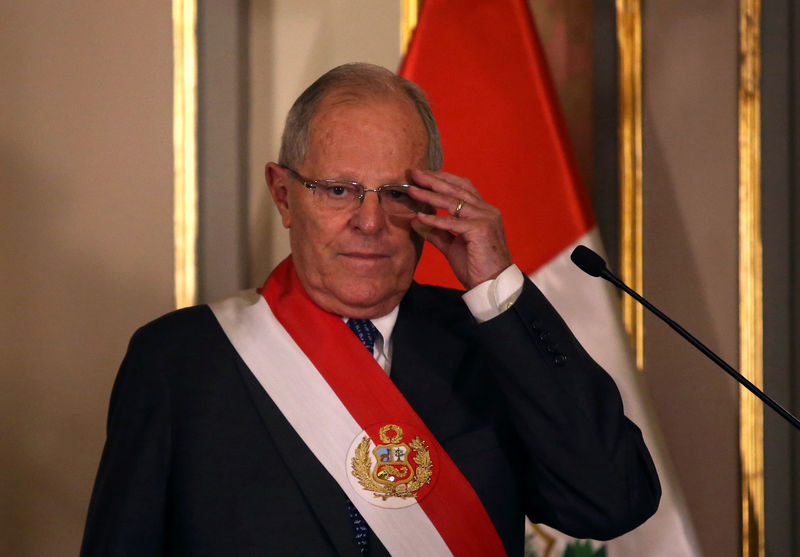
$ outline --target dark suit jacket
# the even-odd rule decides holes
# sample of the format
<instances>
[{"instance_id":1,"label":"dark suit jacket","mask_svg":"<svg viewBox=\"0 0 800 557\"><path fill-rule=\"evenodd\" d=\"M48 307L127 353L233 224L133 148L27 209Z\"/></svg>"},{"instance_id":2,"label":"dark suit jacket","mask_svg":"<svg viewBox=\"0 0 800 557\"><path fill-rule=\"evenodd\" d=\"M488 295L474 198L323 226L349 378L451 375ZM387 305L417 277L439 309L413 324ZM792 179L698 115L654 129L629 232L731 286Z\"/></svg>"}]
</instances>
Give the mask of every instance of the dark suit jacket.
<instances>
[{"instance_id":1,"label":"dark suit jacket","mask_svg":"<svg viewBox=\"0 0 800 557\"><path fill-rule=\"evenodd\" d=\"M299 438L228 341L207 305L173 312L140 329L133 338L112 392L106 443L90 505L82 555L358 555L343 492ZM536 287L528 281L514 307L487 323L476 325L457 291L414 284L402 302L393 337L392 379L445 449L479 495L509 554L522 555L524 514L577 537L609 539L634 528L655 512L661 494L657 475L638 428L623 415L621 399L612 379L586 354ZM380 542L372 536L371 555L387 554Z\"/></svg>"}]
</instances>

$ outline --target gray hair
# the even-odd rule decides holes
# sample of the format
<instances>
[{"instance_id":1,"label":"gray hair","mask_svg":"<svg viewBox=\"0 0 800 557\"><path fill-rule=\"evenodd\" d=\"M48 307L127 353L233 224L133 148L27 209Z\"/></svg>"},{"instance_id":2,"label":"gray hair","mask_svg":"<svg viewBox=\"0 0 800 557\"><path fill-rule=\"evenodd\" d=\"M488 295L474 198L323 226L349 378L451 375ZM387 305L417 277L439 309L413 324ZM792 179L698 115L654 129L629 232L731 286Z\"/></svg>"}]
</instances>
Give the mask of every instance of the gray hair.
<instances>
[{"instance_id":1,"label":"gray hair","mask_svg":"<svg viewBox=\"0 0 800 557\"><path fill-rule=\"evenodd\" d=\"M421 118L427 133L428 140L427 165L429 170L440 170L443 158L439 132L429 104L424 92L413 82L399 76L380 66L364 63L351 63L336 67L322 75L299 96L288 113L282 137L278 163L284 166L294 167L305 159L309 147L311 123L317 109L327 94L335 93L356 99L371 99L404 94L413 104Z\"/></svg>"}]
</instances>

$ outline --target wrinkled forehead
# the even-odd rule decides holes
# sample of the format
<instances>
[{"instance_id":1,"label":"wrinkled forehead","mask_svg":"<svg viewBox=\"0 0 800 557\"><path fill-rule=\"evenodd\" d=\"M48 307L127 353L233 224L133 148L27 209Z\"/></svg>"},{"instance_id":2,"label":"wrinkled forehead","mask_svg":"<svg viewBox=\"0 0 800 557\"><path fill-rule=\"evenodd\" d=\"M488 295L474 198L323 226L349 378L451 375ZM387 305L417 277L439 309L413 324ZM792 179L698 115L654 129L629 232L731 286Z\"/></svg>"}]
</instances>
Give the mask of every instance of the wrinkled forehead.
<instances>
[{"instance_id":1,"label":"wrinkled forehead","mask_svg":"<svg viewBox=\"0 0 800 557\"><path fill-rule=\"evenodd\" d=\"M428 138L424 123L413 102L402 94L371 96L349 93L329 94L321 101L310 123L307 159L320 154L317 150L333 143L341 143L357 139L354 135L363 136L364 141L371 139L376 143L371 146L376 148L381 144L392 143L396 149L413 151L420 158L426 158L428 143Z\"/></svg>"}]
</instances>

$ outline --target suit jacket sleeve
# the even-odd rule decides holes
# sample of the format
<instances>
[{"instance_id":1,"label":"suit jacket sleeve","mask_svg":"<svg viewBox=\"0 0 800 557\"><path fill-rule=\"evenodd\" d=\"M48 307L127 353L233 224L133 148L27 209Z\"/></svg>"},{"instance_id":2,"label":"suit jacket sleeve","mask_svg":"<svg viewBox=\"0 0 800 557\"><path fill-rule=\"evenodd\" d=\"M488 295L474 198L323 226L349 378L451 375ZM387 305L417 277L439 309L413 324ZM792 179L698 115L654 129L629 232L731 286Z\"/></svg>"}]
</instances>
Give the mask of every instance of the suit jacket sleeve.
<instances>
[{"instance_id":1,"label":"suit jacket sleeve","mask_svg":"<svg viewBox=\"0 0 800 557\"><path fill-rule=\"evenodd\" d=\"M107 441L104 448L89 508L81 555L159 555L163 553L166 487L170 455L170 413L166 379L156 368L141 361L139 345L141 335L137 334L132 340L127 354L122 364L112 391L107 428Z\"/></svg>"},{"instance_id":2,"label":"suit jacket sleeve","mask_svg":"<svg viewBox=\"0 0 800 557\"><path fill-rule=\"evenodd\" d=\"M522 451L516 459L526 513L532 521L549 524L570 535L581 538L610 539L633 529L654 513L657 508L661 492L656 471L639 429L625 417L620 395L612 379L582 348L560 317L533 283L526 279L522 294L511 308L495 318L476 327L476 338L489 357L495 378L503 393L509 418L521 442Z\"/></svg>"}]
</instances>

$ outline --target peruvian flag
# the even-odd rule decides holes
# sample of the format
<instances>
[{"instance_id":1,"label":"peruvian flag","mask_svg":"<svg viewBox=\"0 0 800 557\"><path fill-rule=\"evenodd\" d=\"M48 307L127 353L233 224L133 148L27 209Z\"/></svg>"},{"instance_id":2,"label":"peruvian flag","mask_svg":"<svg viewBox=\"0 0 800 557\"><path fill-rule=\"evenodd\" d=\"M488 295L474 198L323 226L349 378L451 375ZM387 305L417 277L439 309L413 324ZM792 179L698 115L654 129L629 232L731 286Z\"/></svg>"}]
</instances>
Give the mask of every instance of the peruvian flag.
<instances>
[{"instance_id":1,"label":"peruvian flag","mask_svg":"<svg viewBox=\"0 0 800 557\"><path fill-rule=\"evenodd\" d=\"M680 489L670 465L620 321L618 299L610 284L582 273L568 259L575 245L582 244L603 253L587 193L581 181L529 8L525 0L425 0L400 74L418 83L426 91L439 126L445 153L445 170L468 178L477 186L485 200L501 210L513 261L530 277L560 313L586 350L613 376L621 392L626 414L641 428L659 472L663 490L660 508L654 517L634 531L605 545L609 556L691 556L700 554ZM459 286L444 257L436 249L426 248L415 278L420 282ZM562 555L566 546L577 543L552 529L529 525L528 535L537 555Z\"/></svg>"}]
</instances>

